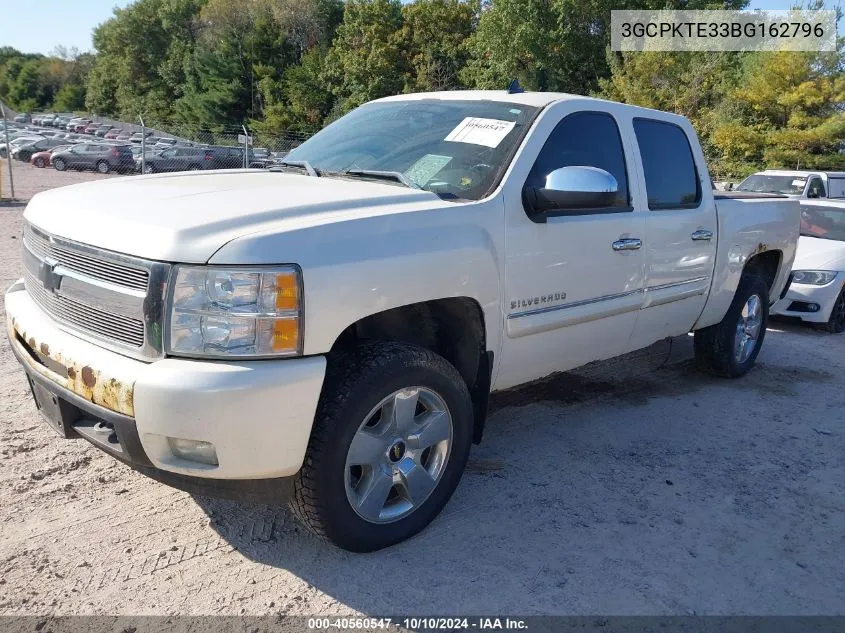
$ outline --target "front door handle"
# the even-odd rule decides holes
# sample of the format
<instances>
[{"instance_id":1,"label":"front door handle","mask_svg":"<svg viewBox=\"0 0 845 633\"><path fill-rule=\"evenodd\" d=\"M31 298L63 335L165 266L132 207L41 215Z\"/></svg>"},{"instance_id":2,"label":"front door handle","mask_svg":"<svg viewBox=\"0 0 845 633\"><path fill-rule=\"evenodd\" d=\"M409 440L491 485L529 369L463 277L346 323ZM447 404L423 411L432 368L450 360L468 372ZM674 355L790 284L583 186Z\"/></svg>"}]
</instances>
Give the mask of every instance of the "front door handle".
<instances>
[{"instance_id":1,"label":"front door handle","mask_svg":"<svg viewBox=\"0 0 845 633\"><path fill-rule=\"evenodd\" d=\"M707 241L711 240L713 236L713 232L708 230L699 229L691 234L691 239L694 241Z\"/></svg>"},{"instance_id":2,"label":"front door handle","mask_svg":"<svg viewBox=\"0 0 845 633\"><path fill-rule=\"evenodd\" d=\"M641 248L642 244L642 240L635 238L624 238L616 241L612 243L612 247L614 251L620 251L637 250Z\"/></svg>"}]
</instances>

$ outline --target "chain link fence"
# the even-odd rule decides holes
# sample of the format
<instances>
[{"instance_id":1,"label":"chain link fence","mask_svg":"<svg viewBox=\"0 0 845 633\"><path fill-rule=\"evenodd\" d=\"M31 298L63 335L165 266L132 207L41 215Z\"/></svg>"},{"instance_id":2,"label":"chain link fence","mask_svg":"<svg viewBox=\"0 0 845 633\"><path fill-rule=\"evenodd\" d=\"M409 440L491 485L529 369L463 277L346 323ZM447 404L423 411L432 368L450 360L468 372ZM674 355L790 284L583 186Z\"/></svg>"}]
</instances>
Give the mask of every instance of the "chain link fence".
<instances>
[{"instance_id":1,"label":"chain link fence","mask_svg":"<svg viewBox=\"0 0 845 633\"><path fill-rule=\"evenodd\" d=\"M12 130L11 124L18 115L18 113L12 110L2 101L0 101L0 138L0 148L6 151L0 151L0 201L15 199L13 176L11 163L8 159L8 146L10 142L9 137ZM7 160L2 160L5 156Z\"/></svg>"},{"instance_id":2,"label":"chain link fence","mask_svg":"<svg viewBox=\"0 0 845 633\"><path fill-rule=\"evenodd\" d=\"M1 105L7 121L0 132L0 183L0 198L14 198L13 183L14 174L26 169L65 171L94 171L102 173L138 174L218 169L265 168L275 165L312 134L301 132L255 133L245 125L222 124L214 127L191 126L183 123L162 121L146 122L140 116L137 122L118 121L104 117L45 114L20 115Z\"/></svg>"}]
</instances>

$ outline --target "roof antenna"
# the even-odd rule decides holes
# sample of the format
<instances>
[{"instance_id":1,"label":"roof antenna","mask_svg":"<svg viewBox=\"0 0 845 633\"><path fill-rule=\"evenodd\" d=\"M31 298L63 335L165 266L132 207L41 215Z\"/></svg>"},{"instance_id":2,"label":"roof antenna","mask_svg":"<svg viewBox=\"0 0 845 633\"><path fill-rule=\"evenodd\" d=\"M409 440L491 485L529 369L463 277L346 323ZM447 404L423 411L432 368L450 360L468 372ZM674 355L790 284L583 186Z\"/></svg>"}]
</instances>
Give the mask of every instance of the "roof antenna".
<instances>
[{"instance_id":1,"label":"roof antenna","mask_svg":"<svg viewBox=\"0 0 845 633\"><path fill-rule=\"evenodd\" d=\"M509 85L507 90L508 94L512 94L523 93L525 92L523 88L519 85L519 79L514 79Z\"/></svg>"}]
</instances>

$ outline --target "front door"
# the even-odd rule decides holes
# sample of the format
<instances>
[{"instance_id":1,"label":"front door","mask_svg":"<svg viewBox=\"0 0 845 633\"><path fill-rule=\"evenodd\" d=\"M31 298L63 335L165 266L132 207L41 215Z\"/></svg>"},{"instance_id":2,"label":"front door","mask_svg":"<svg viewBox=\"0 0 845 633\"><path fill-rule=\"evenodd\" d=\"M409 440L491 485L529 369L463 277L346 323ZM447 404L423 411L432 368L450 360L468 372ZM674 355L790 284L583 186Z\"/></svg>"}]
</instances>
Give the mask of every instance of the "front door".
<instances>
[{"instance_id":1,"label":"front door","mask_svg":"<svg viewBox=\"0 0 845 633\"><path fill-rule=\"evenodd\" d=\"M599 103L589 102L594 111L584 111L581 103L564 102L551 106L539 121L505 187L505 273L503 302L505 325L501 361L494 388L502 389L595 360L612 357L626 352L642 297L644 270L642 244L645 227L645 214L635 211L637 192L629 167L633 162L626 142L626 122L618 120ZM615 202L599 209L562 209L548 213L544 222L530 219L522 198L523 186L542 187L549 172L565 166L597 167L611 173L619 183Z\"/></svg>"}]
</instances>

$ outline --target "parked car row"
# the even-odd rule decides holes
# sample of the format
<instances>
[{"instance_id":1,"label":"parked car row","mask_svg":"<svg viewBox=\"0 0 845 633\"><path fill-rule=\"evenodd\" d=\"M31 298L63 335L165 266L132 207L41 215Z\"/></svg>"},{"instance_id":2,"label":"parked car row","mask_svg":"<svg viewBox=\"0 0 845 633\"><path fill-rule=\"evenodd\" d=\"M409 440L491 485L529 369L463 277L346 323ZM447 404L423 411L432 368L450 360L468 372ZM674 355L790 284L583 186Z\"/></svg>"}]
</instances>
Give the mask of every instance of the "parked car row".
<instances>
[{"instance_id":1,"label":"parked car row","mask_svg":"<svg viewBox=\"0 0 845 633\"><path fill-rule=\"evenodd\" d=\"M278 165L288 152L271 152L266 148L251 148L245 158L243 146L235 146L199 144L178 138L156 136L153 131L134 132L107 124L98 124L87 118L53 114L31 116L27 114L19 117L19 121L9 124L10 140L8 151L14 159L30 163L39 168L53 167L58 170L75 169L93 169L105 173L116 171L121 173L142 172L148 173L240 168L246 166L253 168L265 168ZM7 149L4 142L0 150L0 157L5 157Z\"/></svg>"}]
</instances>

